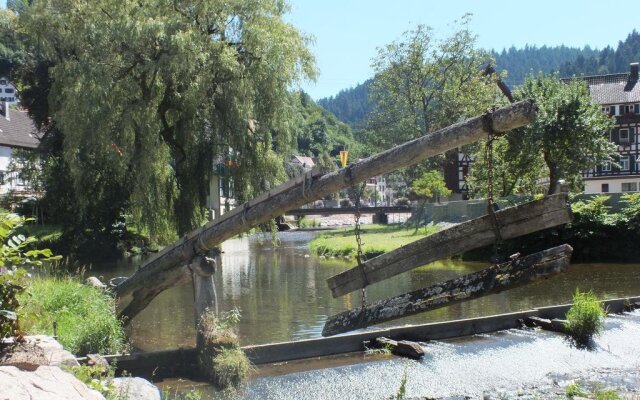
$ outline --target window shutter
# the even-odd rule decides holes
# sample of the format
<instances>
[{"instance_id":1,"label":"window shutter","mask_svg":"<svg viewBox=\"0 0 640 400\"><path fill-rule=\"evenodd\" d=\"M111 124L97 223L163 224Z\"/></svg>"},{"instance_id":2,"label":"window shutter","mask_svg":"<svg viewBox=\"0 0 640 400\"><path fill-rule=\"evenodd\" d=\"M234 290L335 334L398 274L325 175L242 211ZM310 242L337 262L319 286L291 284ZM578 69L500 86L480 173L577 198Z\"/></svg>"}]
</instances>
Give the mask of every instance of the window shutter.
<instances>
[{"instance_id":1,"label":"window shutter","mask_svg":"<svg viewBox=\"0 0 640 400\"><path fill-rule=\"evenodd\" d=\"M635 104L634 107L634 111L636 114L640 114L640 104Z\"/></svg>"}]
</instances>

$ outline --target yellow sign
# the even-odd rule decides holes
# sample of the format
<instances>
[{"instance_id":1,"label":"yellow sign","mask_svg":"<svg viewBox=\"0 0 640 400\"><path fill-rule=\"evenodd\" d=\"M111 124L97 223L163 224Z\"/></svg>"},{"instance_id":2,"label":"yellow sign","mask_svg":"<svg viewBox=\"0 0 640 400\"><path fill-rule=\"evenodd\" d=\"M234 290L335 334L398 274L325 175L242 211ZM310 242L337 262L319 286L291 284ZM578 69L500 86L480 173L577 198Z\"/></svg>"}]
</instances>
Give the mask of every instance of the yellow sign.
<instances>
[{"instance_id":1,"label":"yellow sign","mask_svg":"<svg viewBox=\"0 0 640 400\"><path fill-rule=\"evenodd\" d=\"M343 168L346 167L348 159L348 151L344 150L342 151L340 151L340 158L341 164Z\"/></svg>"}]
</instances>

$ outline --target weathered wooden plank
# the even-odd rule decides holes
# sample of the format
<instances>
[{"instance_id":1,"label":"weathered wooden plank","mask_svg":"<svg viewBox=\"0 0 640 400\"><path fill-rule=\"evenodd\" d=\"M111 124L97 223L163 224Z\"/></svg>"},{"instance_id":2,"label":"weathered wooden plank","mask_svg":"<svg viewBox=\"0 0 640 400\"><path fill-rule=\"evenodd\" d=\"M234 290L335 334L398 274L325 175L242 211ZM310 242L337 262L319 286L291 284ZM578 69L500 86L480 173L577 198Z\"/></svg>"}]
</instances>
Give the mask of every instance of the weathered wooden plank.
<instances>
[{"instance_id":1,"label":"weathered wooden plank","mask_svg":"<svg viewBox=\"0 0 640 400\"><path fill-rule=\"evenodd\" d=\"M166 248L138 269L135 274L115 288L116 297L121 298L135 292L134 300L137 304L127 308L121 315L129 320L149 303L160 291L145 289L149 287L166 287L166 281L174 280L180 266L187 264L197 254L204 253L226 240L255 226L268 221L283 213L377 175L415 164L427 158L482 139L491 131L504 132L530 123L537 114L537 107L533 101L522 101L434 132L405 143L334 172L320 176L312 175L291 186L283 191L275 190L273 195L263 195L264 201L250 202L240 206L232 215L211 221L201 228L187 235L175 244Z\"/></svg>"},{"instance_id":2,"label":"weathered wooden plank","mask_svg":"<svg viewBox=\"0 0 640 400\"><path fill-rule=\"evenodd\" d=\"M463 276L408 293L372 303L362 308L352 309L330 317L325 324L322 335L329 336L362 328L411 315L432 310L523 285L537 279L566 271L568 267L572 249L568 244L557 247L490 267L481 271Z\"/></svg>"},{"instance_id":3,"label":"weathered wooden plank","mask_svg":"<svg viewBox=\"0 0 640 400\"><path fill-rule=\"evenodd\" d=\"M412 269L436 260L452 256L461 252L489 245L497 241L491 215L485 215L434 234L362 263L363 271L356 267L329 278L327 282L334 298ZM571 222L571 210L567 203L568 198L566 193L561 193L496 212L502 238L509 239Z\"/></svg>"}]
</instances>

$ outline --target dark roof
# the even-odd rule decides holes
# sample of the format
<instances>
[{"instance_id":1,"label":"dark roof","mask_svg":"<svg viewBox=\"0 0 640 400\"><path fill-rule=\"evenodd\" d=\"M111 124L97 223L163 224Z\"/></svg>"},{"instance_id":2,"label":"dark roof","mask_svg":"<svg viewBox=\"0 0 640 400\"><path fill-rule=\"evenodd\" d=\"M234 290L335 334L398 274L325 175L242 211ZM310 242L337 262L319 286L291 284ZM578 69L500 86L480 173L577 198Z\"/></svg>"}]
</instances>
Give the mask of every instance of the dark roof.
<instances>
[{"instance_id":1,"label":"dark roof","mask_svg":"<svg viewBox=\"0 0 640 400\"><path fill-rule=\"evenodd\" d=\"M640 102L640 85L637 79L630 79L631 75L628 71L627 73L622 73L603 75L588 76L577 78L586 81L588 85L592 99L599 104L613 104L636 103Z\"/></svg>"},{"instance_id":2,"label":"dark roof","mask_svg":"<svg viewBox=\"0 0 640 400\"><path fill-rule=\"evenodd\" d=\"M9 119L7 119L4 109L0 108L0 145L14 147L33 149L38 147L40 143L38 132L33 122L26 111L9 108Z\"/></svg>"}]
</instances>

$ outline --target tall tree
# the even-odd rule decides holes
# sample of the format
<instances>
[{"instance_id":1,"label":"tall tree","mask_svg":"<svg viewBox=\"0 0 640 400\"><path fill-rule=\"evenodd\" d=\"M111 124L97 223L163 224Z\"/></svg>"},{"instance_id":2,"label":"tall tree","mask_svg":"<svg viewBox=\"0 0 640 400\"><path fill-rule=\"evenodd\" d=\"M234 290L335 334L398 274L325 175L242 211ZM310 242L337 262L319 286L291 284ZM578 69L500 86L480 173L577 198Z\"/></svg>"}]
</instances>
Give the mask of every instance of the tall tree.
<instances>
[{"instance_id":1,"label":"tall tree","mask_svg":"<svg viewBox=\"0 0 640 400\"><path fill-rule=\"evenodd\" d=\"M611 158L615 153L615 145L609 141L609 133L615 121L601 110L601 106L592 102L586 84L581 80L562 81L555 75L529 75L523 85L514 91L514 97L518 100L530 98L535 100L540 109L537 119L526 127L515 129L507 134L499 150L496 169L509 175L505 180L511 183L502 194L507 195L514 193L519 181L522 188L531 188L531 182L538 178L549 178L548 193L555 193L559 179L567 180L575 189L579 189L583 172ZM475 183L483 187L487 184L483 181L486 173L481 163L474 166ZM539 165L543 165L542 170L537 169ZM538 173L537 177L531 173Z\"/></svg>"},{"instance_id":2,"label":"tall tree","mask_svg":"<svg viewBox=\"0 0 640 400\"><path fill-rule=\"evenodd\" d=\"M402 39L381 48L373 62L375 78L369 87L373 109L368 122L372 142L382 148L387 148L433 131L456 122L466 117L480 113L492 104L496 98L495 77L483 75L484 67L491 62L490 54L476 48L476 38L468 29L469 15L465 15L456 30L450 37L440 40L435 37L431 28L421 25L403 35ZM413 169L407 176L409 184L421 174L420 169ZM426 169L433 169L437 164L432 163Z\"/></svg>"},{"instance_id":3,"label":"tall tree","mask_svg":"<svg viewBox=\"0 0 640 400\"><path fill-rule=\"evenodd\" d=\"M288 89L300 79L314 77L313 58L306 46L308 40L282 18L288 7L282 0L203 1L199 0L158 0L122 1L36 0L20 13L20 22L39 58L31 70L44 66L49 80L30 79L28 90L48 93L45 123L54 126L61 152L59 172L70 185L68 189L77 214L77 223L85 229L92 213L107 205L111 212L96 223L106 229L128 211L140 226L155 234L170 231L175 227L180 234L201 224L210 175L216 162L231 161L235 195L240 202L284 177L282 161L277 155L278 147L290 147L293 138L287 124L289 109L287 102Z\"/></svg>"}]
</instances>

